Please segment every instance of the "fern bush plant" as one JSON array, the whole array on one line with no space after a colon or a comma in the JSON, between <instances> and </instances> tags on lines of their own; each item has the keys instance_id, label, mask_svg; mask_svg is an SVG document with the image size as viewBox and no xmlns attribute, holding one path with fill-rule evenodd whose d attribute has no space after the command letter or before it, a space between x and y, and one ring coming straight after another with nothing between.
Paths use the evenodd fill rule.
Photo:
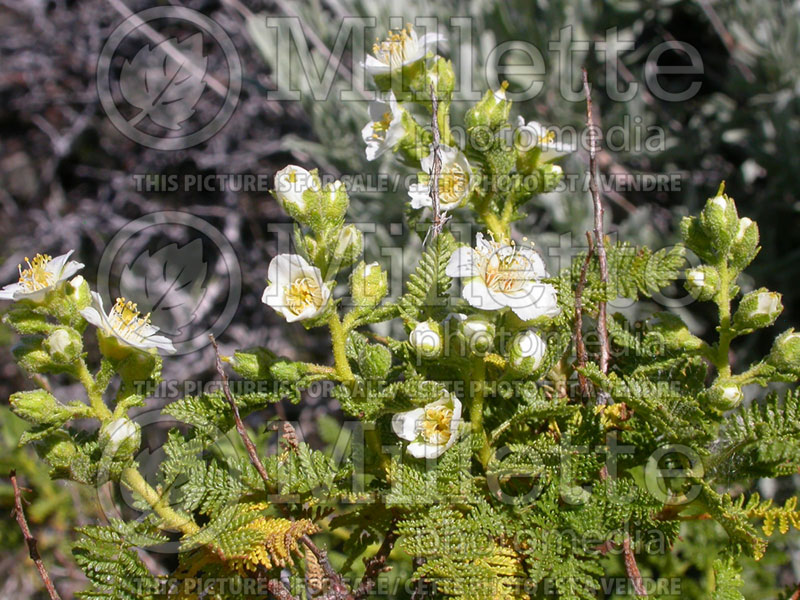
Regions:
<instances>
[{"instance_id":1,"label":"fern bush plant","mask_svg":"<svg viewBox=\"0 0 800 600\"><path fill-rule=\"evenodd\" d=\"M267 269L263 302L291 322L330 329L332 365L285 360L267 348L245 348L219 360L220 390L175 400L162 411L185 425L170 431L156 478L144 478L137 461L141 430L129 411L145 404L147 384L156 382L173 346L131 302L119 298L108 310L69 256L38 255L20 268L20 279L0 292L12 304L4 319L21 335L14 356L40 387L11 396L11 409L32 425L19 442L33 444L54 478L95 487L111 482L131 492L135 510L77 530L72 556L90 581L81 598L363 598L371 595L404 598L742 598L742 566L765 556L770 538L800 524L797 500L762 500L753 488L758 478L791 476L800 468L800 394L787 388L745 403L744 387L791 383L800 376L800 334L790 330L778 335L769 354L746 368L733 368L731 348L737 339L774 324L782 309L780 295L762 288L742 294L738 278L758 254L759 229L720 188L700 214L682 221L683 245L656 251L606 239L599 224L589 248L553 274L531 242L513 229L532 197L555 188L563 174L556 161L571 150L538 122L511 119L504 87L490 91L466 113L459 142L448 112L456 80L450 63L429 50L434 39L407 28L378 43L366 66L380 92L363 135L370 154L391 153L420 172L409 192L408 220L425 239L425 251L400 296L390 301L387 269L363 260L363 233L347 222L348 194L344 186L293 164L276 174L274 195L295 222L293 251L276 256ZM247 416L285 398L302 403L304 390L320 382L332 382L331 393L349 420L337 433L340 452L326 453L309 446L290 423L280 426L278 447L268 451L267 433L246 428ZM714 339L701 339L674 313L660 312L637 324L611 309L615 300L646 301L683 281L692 298L717 305L719 320ZM62 402L45 383L51 373L73 378L85 388L85 401ZM402 340L375 334L372 324L400 320L408 336ZM177 556L156 573L144 555L177 548ZM87 335L98 337L99 362L88 364ZM225 368L234 370L243 381L229 385ZM232 434L236 442L225 451L220 441Z\"/></svg>"}]
</instances>

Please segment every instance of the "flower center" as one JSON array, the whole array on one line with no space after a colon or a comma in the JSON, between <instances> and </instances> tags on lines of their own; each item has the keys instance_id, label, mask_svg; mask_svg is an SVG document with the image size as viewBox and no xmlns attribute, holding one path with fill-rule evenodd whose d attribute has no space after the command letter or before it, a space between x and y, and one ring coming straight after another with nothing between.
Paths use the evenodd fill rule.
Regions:
<instances>
[{"instance_id":1,"label":"flower center","mask_svg":"<svg viewBox=\"0 0 800 600\"><path fill-rule=\"evenodd\" d=\"M550 144L555 142L555 131L547 131L538 138L539 145L545 145Z\"/></svg>"},{"instance_id":2,"label":"flower center","mask_svg":"<svg viewBox=\"0 0 800 600\"><path fill-rule=\"evenodd\" d=\"M505 294L511 293L519 290L525 282L531 279L530 272L533 267L529 258L519 254L513 245L495 251L487 263L485 273L485 284L491 290ZM501 251L506 252L501 257Z\"/></svg>"},{"instance_id":3,"label":"flower center","mask_svg":"<svg viewBox=\"0 0 800 600\"><path fill-rule=\"evenodd\" d=\"M396 32L390 31L387 37L384 41L373 45L373 52L378 60L394 69L402 66L406 60L416 52L417 46L415 39L411 34L413 30L410 24L404 28Z\"/></svg>"},{"instance_id":4,"label":"flower center","mask_svg":"<svg viewBox=\"0 0 800 600\"><path fill-rule=\"evenodd\" d=\"M118 333L124 337L128 337L132 336L136 339L141 340L145 337L141 335L140 330L150 324L150 313L142 316L136 304L121 297L116 300L114 307L110 311L108 319L113 329Z\"/></svg>"},{"instance_id":5,"label":"flower center","mask_svg":"<svg viewBox=\"0 0 800 600\"><path fill-rule=\"evenodd\" d=\"M385 140L388 131L391 124L392 118L392 113L388 111L383 114L382 120L374 122L372 133L372 138L381 141Z\"/></svg>"},{"instance_id":6,"label":"flower center","mask_svg":"<svg viewBox=\"0 0 800 600\"><path fill-rule=\"evenodd\" d=\"M323 297L320 287L314 279L308 277L304 277L295 280L285 288L285 302L290 311L296 315L301 314L308 306L321 307Z\"/></svg>"},{"instance_id":7,"label":"flower center","mask_svg":"<svg viewBox=\"0 0 800 600\"><path fill-rule=\"evenodd\" d=\"M19 283L26 292L34 292L46 288L52 284L54 280L54 274L47 270L47 266L53 258L49 255L38 254L31 260L26 256L25 261L28 268L23 270L21 265L19 265Z\"/></svg>"},{"instance_id":8,"label":"flower center","mask_svg":"<svg viewBox=\"0 0 800 600\"><path fill-rule=\"evenodd\" d=\"M454 204L460 202L468 189L468 176L464 169L458 164L452 164L440 172L439 185L439 192L442 202L446 204Z\"/></svg>"},{"instance_id":9,"label":"flower center","mask_svg":"<svg viewBox=\"0 0 800 600\"><path fill-rule=\"evenodd\" d=\"M421 425L421 433L425 441L430 444L441 445L447 443L451 436L450 428L453 417L453 409L446 406L438 406L425 409L424 419Z\"/></svg>"}]
</instances>

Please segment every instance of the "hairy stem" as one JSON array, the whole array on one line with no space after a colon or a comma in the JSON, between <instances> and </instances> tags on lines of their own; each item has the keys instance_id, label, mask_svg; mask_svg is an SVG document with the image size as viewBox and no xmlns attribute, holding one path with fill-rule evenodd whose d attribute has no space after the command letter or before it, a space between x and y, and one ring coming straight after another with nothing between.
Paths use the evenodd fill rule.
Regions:
<instances>
[{"instance_id":1,"label":"hairy stem","mask_svg":"<svg viewBox=\"0 0 800 600\"><path fill-rule=\"evenodd\" d=\"M731 374L731 366L729 360L730 345L734 336L731 330L731 306L729 272L726 258L723 258L718 266L720 277L720 290L716 298L716 302L719 308L720 317L719 332L719 341L717 349L717 356L714 362L718 370L721 377L729 377Z\"/></svg>"},{"instance_id":2,"label":"hairy stem","mask_svg":"<svg viewBox=\"0 0 800 600\"><path fill-rule=\"evenodd\" d=\"M102 397L102 393L94 378L89 371L85 361L81 358L77 364L77 375L81 383L85 389L91 405L96 417L102 421L106 421L112 417L112 413L105 404Z\"/></svg>"},{"instance_id":3,"label":"hairy stem","mask_svg":"<svg viewBox=\"0 0 800 600\"><path fill-rule=\"evenodd\" d=\"M471 396L470 419L473 436L474 435L478 436L482 444L478 457L483 466L486 467L491 457L491 448L488 437L484 429L483 419L485 376L485 364L482 357L473 361L472 370L470 377L470 388Z\"/></svg>"},{"instance_id":4,"label":"hairy stem","mask_svg":"<svg viewBox=\"0 0 800 600\"><path fill-rule=\"evenodd\" d=\"M168 505L164 497L151 487L137 469L130 467L122 471L122 481L132 490L138 494L145 500L155 513L163 519L165 527L179 530L185 535L191 535L199 531L199 527L189 517L179 514Z\"/></svg>"},{"instance_id":5,"label":"hairy stem","mask_svg":"<svg viewBox=\"0 0 800 600\"><path fill-rule=\"evenodd\" d=\"M341 322L337 313L334 311L329 320L329 326L331 334L333 352L336 370L344 383L352 383L356 380L352 371L346 356L345 346L346 342L346 332Z\"/></svg>"}]
</instances>

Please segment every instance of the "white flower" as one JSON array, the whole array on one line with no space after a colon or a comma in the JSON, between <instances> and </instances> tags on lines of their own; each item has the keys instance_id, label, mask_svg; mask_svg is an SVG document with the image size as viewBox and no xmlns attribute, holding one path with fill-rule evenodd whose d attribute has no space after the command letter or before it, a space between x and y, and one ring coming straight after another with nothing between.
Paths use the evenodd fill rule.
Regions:
<instances>
[{"instance_id":1,"label":"white flower","mask_svg":"<svg viewBox=\"0 0 800 600\"><path fill-rule=\"evenodd\" d=\"M366 156L369 161L374 160L395 146L405 136L405 130L402 121L403 110L399 107L393 92L389 92L386 100L378 99L370 103L369 110L370 121L362 130L362 137L366 145Z\"/></svg>"},{"instance_id":2,"label":"white flower","mask_svg":"<svg viewBox=\"0 0 800 600\"><path fill-rule=\"evenodd\" d=\"M541 151L539 162L549 162L570 153L575 152L576 148L574 144L567 144L555 141L555 132L535 121L526 122L522 116L518 116L517 125L517 141L521 150L526 151L539 147Z\"/></svg>"},{"instance_id":3,"label":"white flower","mask_svg":"<svg viewBox=\"0 0 800 600\"><path fill-rule=\"evenodd\" d=\"M746 217L739 220L739 226L735 241L739 242L743 239L747 229L753 224L752 220Z\"/></svg>"},{"instance_id":4,"label":"white flower","mask_svg":"<svg viewBox=\"0 0 800 600\"><path fill-rule=\"evenodd\" d=\"M303 198L303 194L307 189L318 190L318 185L315 179L311 173L301 167L294 165L290 165L277 172L274 179L275 193L276 197L283 208L286 209L288 205L293 205L297 210L301 212L305 210L305 202Z\"/></svg>"},{"instance_id":5,"label":"white flower","mask_svg":"<svg viewBox=\"0 0 800 600\"><path fill-rule=\"evenodd\" d=\"M290 254L282 254L275 257L271 262L268 269L268 285L264 291L262 301L286 318L287 322L294 322L313 318L322 313L328 304L331 294L329 287L324 282L319 269L308 264L302 256Z\"/></svg>"},{"instance_id":6,"label":"white flower","mask_svg":"<svg viewBox=\"0 0 800 600\"><path fill-rule=\"evenodd\" d=\"M126 454L131 454L136 452L140 445L141 439L141 427L127 418L119 418L105 424L101 427L100 436L101 442L104 447L104 452L109 456L116 456L121 449Z\"/></svg>"},{"instance_id":7,"label":"white flower","mask_svg":"<svg viewBox=\"0 0 800 600\"><path fill-rule=\"evenodd\" d=\"M448 211L461 205L466 199L472 186L472 170L465 156L460 150L444 145L440 145L441 165L439 180L439 202L441 210ZM418 209L432 206L430 195L434 156L432 151L421 160L421 167L428 175L426 183L413 183L409 189L412 208Z\"/></svg>"},{"instance_id":8,"label":"white flower","mask_svg":"<svg viewBox=\"0 0 800 600\"><path fill-rule=\"evenodd\" d=\"M408 453L417 458L433 459L438 457L451 447L457 441L461 419L462 405L458 398L446 391L442 391L440 399L423 407L394 415L392 422L393 431L402 439L411 442L407 448Z\"/></svg>"},{"instance_id":9,"label":"white flower","mask_svg":"<svg viewBox=\"0 0 800 600\"><path fill-rule=\"evenodd\" d=\"M743 395L742 391L740 387L735 385L731 385L725 386L721 389L721 395L724 400L732 406L736 405L743 399Z\"/></svg>"},{"instance_id":10,"label":"white flower","mask_svg":"<svg viewBox=\"0 0 800 600\"><path fill-rule=\"evenodd\" d=\"M442 347L442 338L437 325L428 321L417 324L409 335L409 342L414 349L423 357L432 358L438 356Z\"/></svg>"},{"instance_id":11,"label":"white flower","mask_svg":"<svg viewBox=\"0 0 800 600\"><path fill-rule=\"evenodd\" d=\"M11 300L29 300L37 302L42 300L48 291L55 289L59 284L68 279L85 266L81 263L69 260L72 250L64 254L53 258L48 255L37 254L32 260L25 258L27 268L23 269L22 265L18 266L19 274L18 282L7 285L0 290L0 299Z\"/></svg>"},{"instance_id":12,"label":"white flower","mask_svg":"<svg viewBox=\"0 0 800 600\"><path fill-rule=\"evenodd\" d=\"M167 353L174 353L175 349L170 339L161 335L156 335L160 329L150 323L149 315L141 315L136 304L119 297L110 311L106 315L101 297L97 292L92 292L92 305L80 311L84 319L108 335L112 336L127 345L140 350L159 349Z\"/></svg>"},{"instance_id":13,"label":"white flower","mask_svg":"<svg viewBox=\"0 0 800 600\"><path fill-rule=\"evenodd\" d=\"M537 369L541 363L546 353L546 344L542 338L533 330L527 330L517 334L511 342L510 357L512 365L516 368L520 368L525 364L526 370L533 371Z\"/></svg>"},{"instance_id":14,"label":"white flower","mask_svg":"<svg viewBox=\"0 0 800 600\"><path fill-rule=\"evenodd\" d=\"M497 310L508 307L521 319L526 321L542 317L554 317L561 313L557 301L557 292L553 286L538 281L547 276L542 258L531 248L499 243L478 233L475 248L461 247L454 252L446 268L447 276L465 278L461 296L472 306L484 310Z\"/></svg>"},{"instance_id":15,"label":"white flower","mask_svg":"<svg viewBox=\"0 0 800 600\"><path fill-rule=\"evenodd\" d=\"M409 23L405 28L398 31L390 31L387 37L384 41L374 44L373 49L374 56L367 56L364 66L370 75L382 75L414 63L424 58L430 49L446 38L435 32L427 33L420 38Z\"/></svg>"},{"instance_id":16,"label":"white flower","mask_svg":"<svg viewBox=\"0 0 800 600\"><path fill-rule=\"evenodd\" d=\"M757 299L757 307L753 314L758 315L770 315L779 314L781 311L780 297L778 294L771 292L763 292L758 294Z\"/></svg>"}]
</instances>

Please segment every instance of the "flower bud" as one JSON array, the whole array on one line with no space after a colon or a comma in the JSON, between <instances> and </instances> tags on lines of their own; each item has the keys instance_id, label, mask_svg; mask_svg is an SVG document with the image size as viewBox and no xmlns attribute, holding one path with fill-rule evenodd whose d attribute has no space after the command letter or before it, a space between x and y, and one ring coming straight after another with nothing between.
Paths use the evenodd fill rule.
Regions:
<instances>
[{"instance_id":1,"label":"flower bud","mask_svg":"<svg viewBox=\"0 0 800 600\"><path fill-rule=\"evenodd\" d=\"M716 385L709 390L707 396L710 405L715 409L719 411L724 411L733 409L741 403L744 397L743 393L740 386L733 384L725 384L721 385Z\"/></svg>"},{"instance_id":2,"label":"flower bud","mask_svg":"<svg viewBox=\"0 0 800 600\"><path fill-rule=\"evenodd\" d=\"M528 375L534 372L541 364L546 352L547 347L545 341L533 330L526 330L517 334L512 340L510 346L508 359L510 364L514 370L521 374Z\"/></svg>"},{"instance_id":3,"label":"flower bud","mask_svg":"<svg viewBox=\"0 0 800 600\"><path fill-rule=\"evenodd\" d=\"M771 326L783 311L780 294L762 288L747 294L743 297L733 318L733 326L740 331L746 331Z\"/></svg>"},{"instance_id":4,"label":"flower bud","mask_svg":"<svg viewBox=\"0 0 800 600\"><path fill-rule=\"evenodd\" d=\"M699 338L691 334L687 326L680 317L672 313L660 312L654 315L659 320L653 327L652 333L660 337L665 347L669 349L689 351L698 350L703 347L703 341Z\"/></svg>"},{"instance_id":5,"label":"flower bud","mask_svg":"<svg viewBox=\"0 0 800 600\"><path fill-rule=\"evenodd\" d=\"M461 322L461 330L471 351L477 354L484 354L490 350L493 344L496 330L493 322L482 315L471 315Z\"/></svg>"},{"instance_id":6,"label":"flower bud","mask_svg":"<svg viewBox=\"0 0 800 600\"><path fill-rule=\"evenodd\" d=\"M418 355L424 358L434 358L439 356L442 350L442 337L440 325L430 320L429 321L418 323L411 332L409 336L409 343L414 348Z\"/></svg>"},{"instance_id":7,"label":"flower bud","mask_svg":"<svg viewBox=\"0 0 800 600\"><path fill-rule=\"evenodd\" d=\"M377 344L369 344L363 348L360 359L361 372L364 376L370 379L384 379L390 370L392 362L392 356L391 352L387 347Z\"/></svg>"},{"instance_id":8,"label":"flower bud","mask_svg":"<svg viewBox=\"0 0 800 600\"><path fill-rule=\"evenodd\" d=\"M44 350L48 352L53 361L60 364L67 365L71 364L79 358L83 350L82 337L73 329L69 328L58 328L49 335L43 342L42 346Z\"/></svg>"},{"instance_id":9,"label":"flower bud","mask_svg":"<svg viewBox=\"0 0 800 600\"><path fill-rule=\"evenodd\" d=\"M563 169L558 165L550 163L546 163L539 166L538 170L543 186L542 193L551 192L556 189L563 176Z\"/></svg>"},{"instance_id":10,"label":"flower bud","mask_svg":"<svg viewBox=\"0 0 800 600\"><path fill-rule=\"evenodd\" d=\"M366 264L362 261L354 270L350 279L351 292L353 299L358 307L363 308L368 308L376 306L386 295L388 291L388 280L387 273L381 269L380 265L376 262Z\"/></svg>"},{"instance_id":11,"label":"flower bud","mask_svg":"<svg viewBox=\"0 0 800 600\"><path fill-rule=\"evenodd\" d=\"M444 98L453 93L455 86L455 76L453 66L451 61L437 56L427 71L426 76L428 85L424 91L427 95L427 99L429 99L429 93L430 85L433 85L439 98Z\"/></svg>"},{"instance_id":12,"label":"flower bud","mask_svg":"<svg viewBox=\"0 0 800 600\"><path fill-rule=\"evenodd\" d=\"M323 212L326 217L332 220L343 219L349 205L349 199L346 188L341 181L338 180L325 186L321 194L321 207Z\"/></svg>"},{"instance_id":13,"label":"flower bud","mask_svg":"<svg viewBox=\"0 0 800 600\"><path fill-rule=\"evenodd\" d=\"M800 375L800 333L793 330L789 329L778 337L773 344L771 351L767 358L767 363L775 368L782 373Z\"/></svg>"},{"instance_id":14,"label":"flower bud","mask_svg":"<svg viewBox=\"0 0 800 600\"><path fill-rule=\"evenodd\" d=\"M65 289L68 296L76 306L78 310L82 310L88 307L91 303L91 297L89 283L80 275L78 275L71 280L70 280Z\"/></svg>"},{"instance_id":15,"label":"flower bud","mask_svg":"<svg viewBox=\"0 0 800 600\"><path fill-rule=\"evenodd\" d=\"M49 393L43 390L33 390L14 393L9 399L12 412L21 418L35 425L49 425L62 423L69 419L72 413L66 406L62 405Z\"/></svg>"},{"instance_id":16,"label":"flower bud","mask_svg":"<svg viewBox=\"0 0 800 600\"><path fill-rule=\"evenodd\" d=\"M483 127L487 127L491 130L495 130L507 123L511 107L511 102L507 100L506 96L507 82L503 82L501 88L494 91L488 90L482 99L474 106L468 110L465 119L467 128Z\"/></svg>"},{"instance_id":17,"label":"flower bud","mask_svg":"<svg viewBox=\"0 0 800 600\"><path fill-rule=\"evenodd\" d=\"M352 264L358 260L361 256L363 251L363 234L356 226L351 224L344 227L341 231L338 238L334 252L334 264L339 268L343 268Z\"/></svg>"},{"instance_id":18,"label":"flower bud","mask_svg":"<svg viewBox=\"0 0 800 600\"><path fill-rule=\"evenodd\" d=\"M738 271L742 270L750 264L757 254L759 250L759 230L757 224L750 219L745 217L739 220L738 230L730 249L731 258L730 261L731 266Z\"/></svg>"},{"instance_id":19,"label":"flower bud","mask_svg":"<svg viewBox=\"0 0 800 600\"><path fill-rule=\"evenodd\" d=\"M275 175L274 183L275 187L273 194L283 209L295 220L303 221L313 207L319 188L319 181L315 174L295 165L289 165Z\"/></svg>"},{"instance_id":20,"label":"flower bud","mask_svg":"<svg viewBox=\"0 0 800 600\"><path fill-rule=\"evenodd\" d=\"M719 289L720 283L720 278L715 268L705 265L700 267L688 270L686 273L686 280L685 287L690 294L698 300L703 301L711 300Z\"/></svg>"},{"instance_id":21,"label":"flower bud","mask_svg":"<svg viewBox=\"0 0 800 600\"><path fill-rule=\"evenodd\" d=\"M107 423L102 426L99 434L99 443L105 454L113 458L128 458L135 454L139 448L141 440L141 435L140 426L129 419L122 417L114 420Z\"/></svg>"},{"instance_id":22,"label":"flower bud","mask_svg":"<svg viewBox=\"0 0 800 600\"><path fill-rule=\"evenodd\" d=\"M257 347L235 352L231 363L233 370L246 379L257 381L268 379L270 376L269 369L277 357L272 351L262 347Z\"/></svg>"},{"instance_id":23,"label":"flower bud","mask_svg":"<svg viewBox=\"0 0 800 600\"><path fill-rule=\"evenodd\" d=\"M724 185L721 185L717 195L709 200L700 215L700 223L703 229L712 241L718 254L725 254L739 229L739 220L733 200L723 193Z\"/></svg>"},{"instance_id":24,"label":"flower bud","mask_svg":"<svg viewBox=\"0 0 800 600\"><path fill-rule=\"evenodd\" d=\"M76 445L66 432L62 431L56 431L55 433L36 443L35 448L37 454L52 468L51 475L55 478L69 476L73 463L79 455L79 451Z\"/></svg>"}]
</instances>

